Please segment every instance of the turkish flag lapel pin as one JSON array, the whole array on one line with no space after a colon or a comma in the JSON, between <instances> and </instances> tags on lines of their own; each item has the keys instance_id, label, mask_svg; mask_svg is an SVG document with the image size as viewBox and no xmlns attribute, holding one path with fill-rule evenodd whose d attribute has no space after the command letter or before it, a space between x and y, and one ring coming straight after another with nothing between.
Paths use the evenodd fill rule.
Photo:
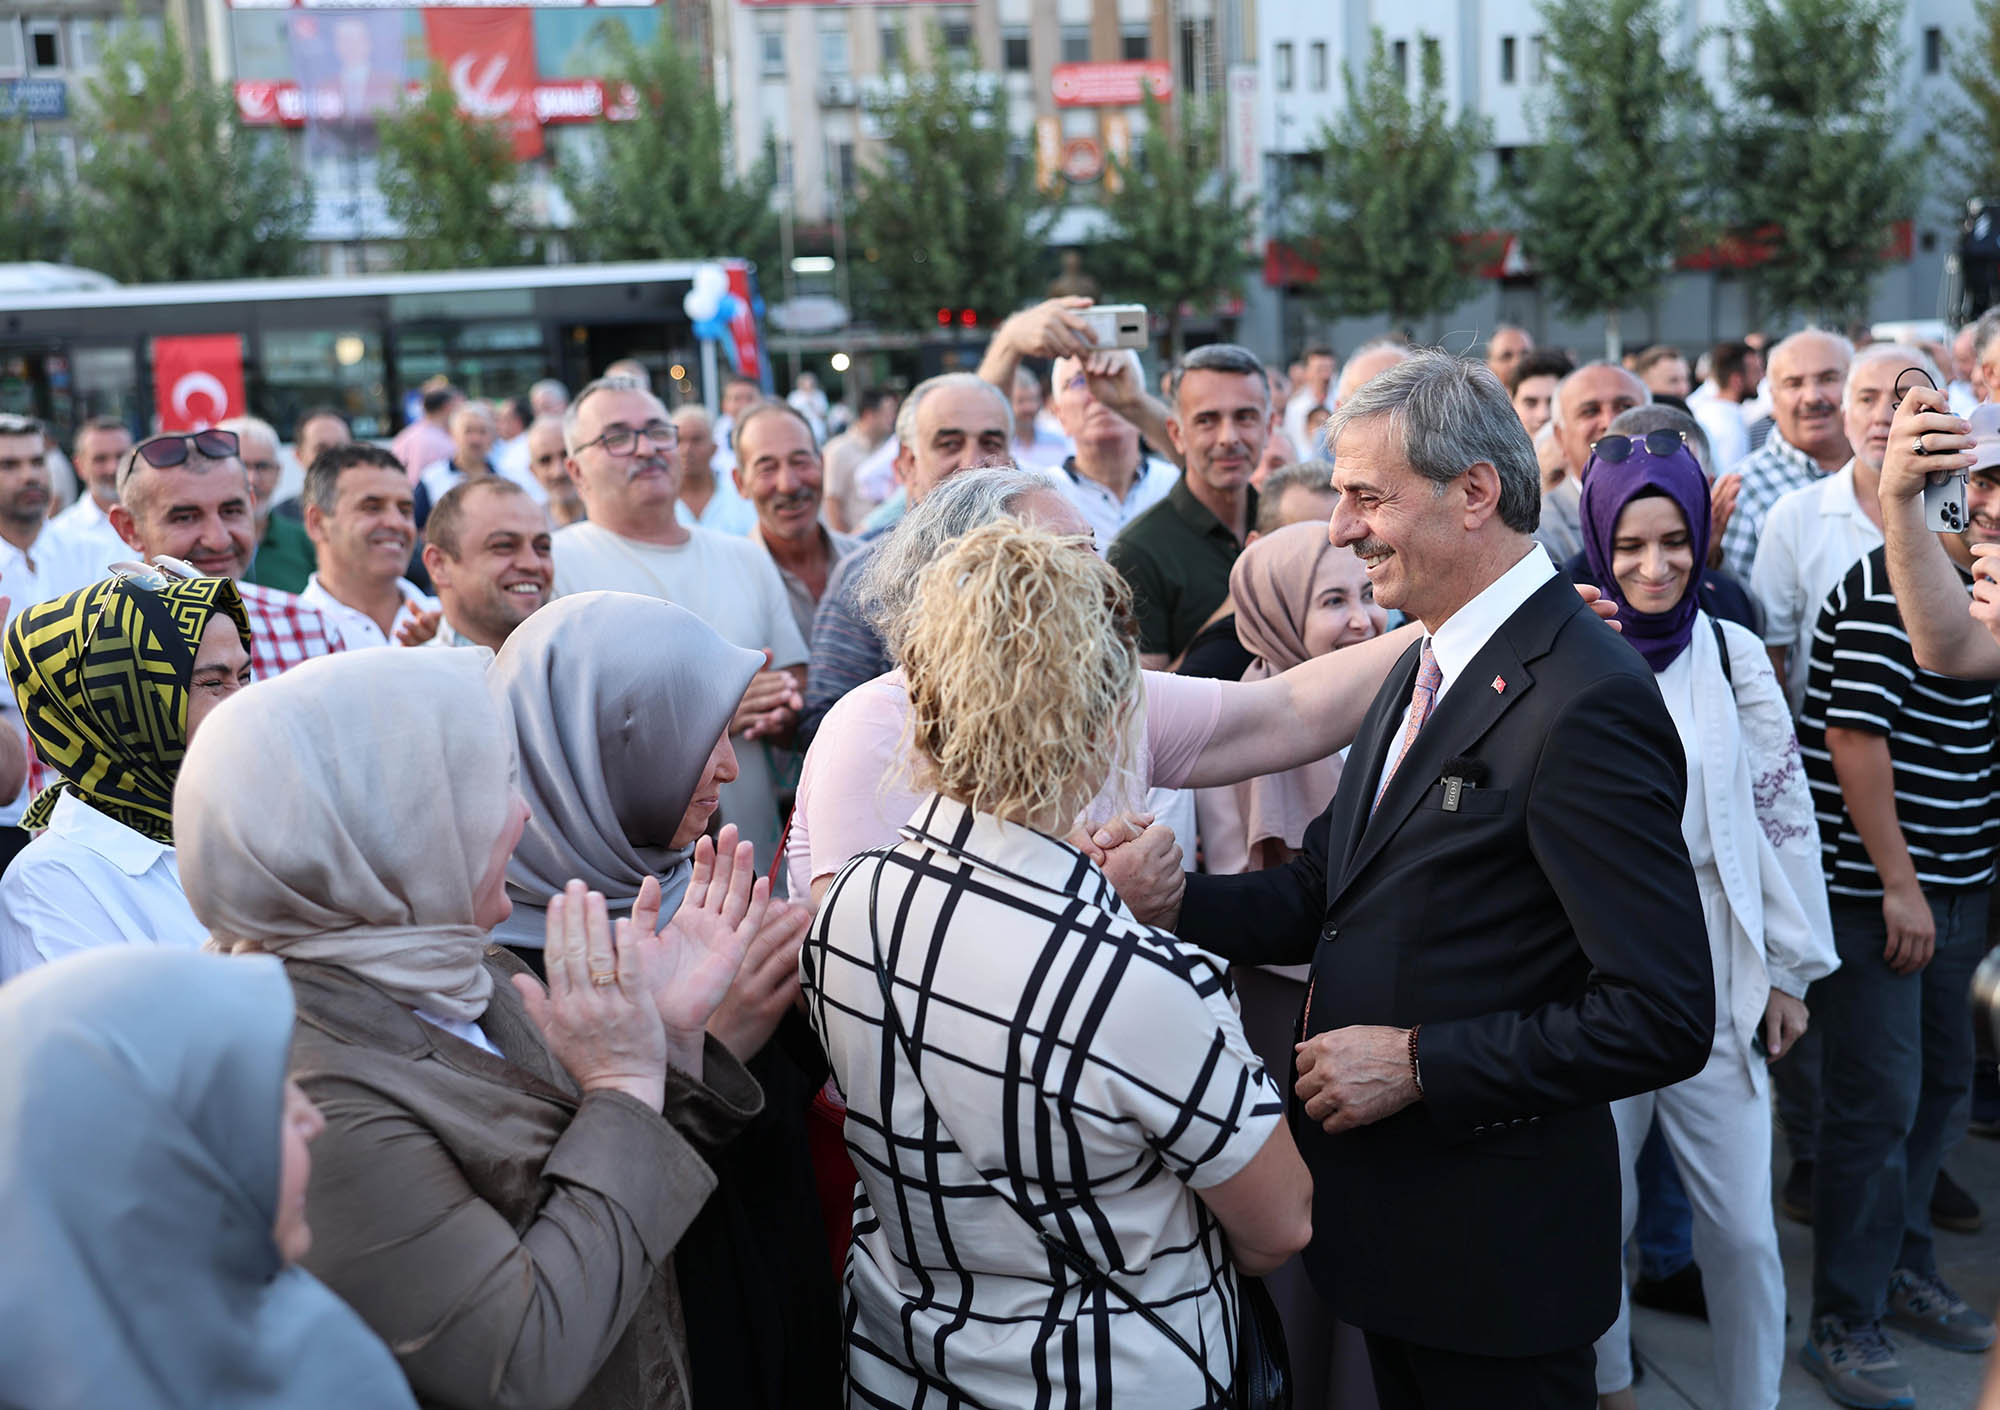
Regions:
<instances>
[{"instance_id":1,"label":"turkish flag lapel pin","mask_svg":"<svg viewBox=\"0 0 2000 1410\"><path fill-rule=\"evenodd\" d=\"M1496 675L1491 682L1491 688L1496 695L1504 694L1506 687L1506 683L1501 676Z\"/></svg>"}]
</instances>

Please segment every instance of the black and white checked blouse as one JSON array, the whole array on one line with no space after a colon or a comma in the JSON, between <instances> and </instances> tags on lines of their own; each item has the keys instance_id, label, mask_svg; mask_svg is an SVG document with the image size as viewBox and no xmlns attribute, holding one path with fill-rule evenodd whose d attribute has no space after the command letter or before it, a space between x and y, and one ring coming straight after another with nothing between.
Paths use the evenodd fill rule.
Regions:
<instances>
[{"instance_id":1,"label":"black and white checked blouse","mask_svg":"<svg viewBox=\"0 0 2000 1410\"><path fill-rule=\"evenodd\" d=\"M1133 919L1094 864L1066 844L935 796L921 803L897 847L858 855L834 880L801 956L805 997L848 1108L846 1139L860 1176L844 1289L850 1405L874 1407L1196 1407L1212 1400L1202 1371L1116 1295L1082 1283L1018 1218L994 1186L1150 1306L1229 1382L1236 1343L1236 1292L1220 1227L1193 1192L1228 1179L1248 1163L1284 1115L1281 1095L1244 1038L1221 962ZM876 953L893 974L897 1013L920 1068L914 1073L883 1013Z\"/></svg>"}]
</instances>

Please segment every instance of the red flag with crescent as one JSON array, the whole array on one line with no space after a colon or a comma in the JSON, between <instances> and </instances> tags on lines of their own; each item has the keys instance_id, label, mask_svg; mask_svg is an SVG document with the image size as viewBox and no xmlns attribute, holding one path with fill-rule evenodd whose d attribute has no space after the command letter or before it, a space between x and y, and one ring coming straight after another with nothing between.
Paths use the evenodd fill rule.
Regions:
<instances>
[{"instance_id":1,"label":"red flag with crescent","mask_svg":"<svg viewBox=\"0 0 2000 1410\"><path fill-rule=\"evenodd\" d=\"M174 432L199 430L247 413L242 362L242 344L239 334L164 336L153 339L155 410L160 430Z\"/></svg>"}]
</instances>

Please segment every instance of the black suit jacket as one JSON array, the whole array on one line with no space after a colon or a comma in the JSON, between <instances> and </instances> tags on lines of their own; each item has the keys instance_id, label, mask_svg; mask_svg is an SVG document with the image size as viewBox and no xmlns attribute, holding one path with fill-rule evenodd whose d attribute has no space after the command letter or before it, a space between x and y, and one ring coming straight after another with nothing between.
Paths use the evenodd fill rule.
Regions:
<instances>
[{"instance_id":1,"label":"black suit jacket","mask_svg":"<svg viewBox=\"0 0 2000 1410\"><path fill-rule=\"evenodd\" d=\"M1681 833L1686 767L1676 731L1644 660L1597 619L1558 574L1503 624L1437 705L1370 818L1370 800L1404 721L1419 658L1415 646L1392 673L1361 726L1334 800L1288 867L1238 876L1189 876L1179 934L1237 962L1313 964L1302 1030L1308 1035L1352 1025L1422 1026L1418 1047L1426 1099L1379 1123L1334 1137L1294 1110L1294 1129L1316 1185L1309 1272L1343 1319L1371 1331L1468 1354L1526 1357L1593 1341L1615 1318L1621 1273L1617 1147L1608 1102L1689 1078L1706 1062L1714 1029L1713 977L1702 909ZM1486 776L1447 812L1441 774L1461 757Z\"/></svg>"}]
</instances>

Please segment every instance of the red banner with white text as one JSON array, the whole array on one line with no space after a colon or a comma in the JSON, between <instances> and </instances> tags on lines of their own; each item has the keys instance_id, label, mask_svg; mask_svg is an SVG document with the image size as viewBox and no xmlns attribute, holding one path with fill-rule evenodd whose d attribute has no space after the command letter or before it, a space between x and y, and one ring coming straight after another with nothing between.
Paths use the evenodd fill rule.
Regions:
<instances>
[{"instance_id":1,"label":"red banner with white text","mask_svg":"<svg viewBox=\"0 0 2000 1410\"><path fill-rule=\"evenodd\" d=\"M236 334L156 337L153 341L155 412L161 432L182 432L205 429L231 417L247 414L243 375L241 338Z\"/></svg>"},{"instance_id":2,"label":"red banner with white text","mask_svg":"<svg viewBox=\"0 0 2000 1410\"><path fill-rule=\"evenodd\" d=\"M511 132L515 159L525 160L542 154L543 140L535 107L536 59L532 10L522 8L425 10L423 18L430 58L445 72L460 111L477 118L507 122Z\"/></svg>"}]
</instances>

